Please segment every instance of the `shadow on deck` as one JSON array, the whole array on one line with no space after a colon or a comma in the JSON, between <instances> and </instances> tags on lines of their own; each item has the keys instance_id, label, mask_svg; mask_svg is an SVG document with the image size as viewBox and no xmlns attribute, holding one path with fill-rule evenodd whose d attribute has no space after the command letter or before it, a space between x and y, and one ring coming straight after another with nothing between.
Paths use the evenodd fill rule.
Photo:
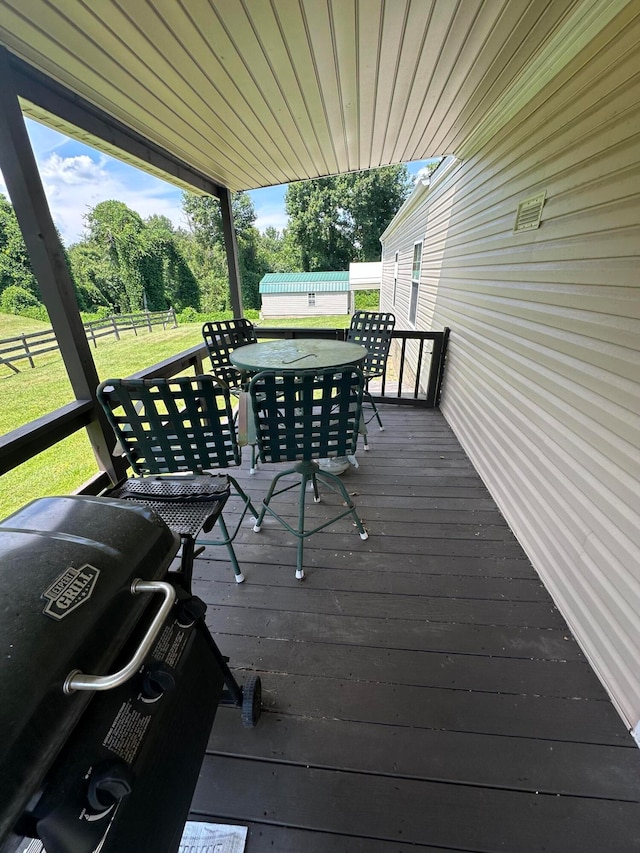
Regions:
<instances>
[{"instance_id":1,"label":"shadow on deck","mask_svg":"<svg viewBox=\"0 0 640 853\"><path fill-rule=\"evenodd\" d=\"M243 729L238 710L219 708L192 806L192 819L249 826L246 853L402 853L458 851L508 851L512 853L624 853L640 846L640 754L552 601L441 414L434 410L382 406L385 432L370 427L371 452L357 455L361 466L342 475L371 534L363 543L347 518L308 540L305 550L306 581L295 581L295 540L272 520L256 535L248 524L238 537L236 551L247 581L236 587L224 548L210 548L196 564L194 591L208 602L208 623L241 683L250 672L262 675L265 708L257 729ZM258 504L273 473L269 465L250 478L246 462L238 477Z\"/></svg>"}]
</instances>

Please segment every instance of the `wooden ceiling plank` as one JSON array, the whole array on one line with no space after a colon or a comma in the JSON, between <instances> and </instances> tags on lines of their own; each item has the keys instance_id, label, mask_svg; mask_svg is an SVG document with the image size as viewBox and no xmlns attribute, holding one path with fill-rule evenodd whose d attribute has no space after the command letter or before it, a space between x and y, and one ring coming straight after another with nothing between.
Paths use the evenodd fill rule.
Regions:
<instances>
[{"instance_id":1,"label":"wooden ceiling plank","mask_svg":"<svg viewBox=\"0 0 640 853\"><path fill-rule=\"evenodd\" d=\"M409 14L410 0L385 5L382 11L380 36L374 48L378 51L380 68L373 97L374 103L369 156L370 162L390 162L382 153L389 128L395 93L399 90L407 92L416 75L422 38L419 33L414 33L415 40L409 35L408 49L405 48L406 29ZM424 12L428 13L429 4L425 4ZM363 11L366 15L366 6Z\"/></svg>"},{"instance_id":2,"label":"wooden ceiling plank","mask_svg":"<svg viewBox=\"0 0 640 853\"><path fill-rule=\"evenodd\" d=\"M236 0L230 5L224 0L219 0L215 5L215 16L205 14L210 5L202 0L191 0L185 6L199 35L197 42L198 62L210 78L210 83L220 100L214 106L225 117L233 117L234 123L244 124L251 135L253 153L259 158L267 153L278 166L276 174L291 172L303 177L304 170L297 152L298 139L292 138L291 127L282 122L288 111L286 102L273 74L256 33L252 20L244 13L243 8Z\"/></svg>"},{"instance_id":3,"label":"wooden ceiling plank","mask_svg":"<svg viewBox=\"0 0 640 853\"><path fill-rule=\"evenodd\" d=\"M305 176L322 171L322 152L297 74L289 43L278 14L283 8L279 3L262 2L252 3L249 10L253 27L266 60L269 64L278 93L278 104L269 100L272 109L290 143L295 145ZM298 26L298 35L292 37L298 40L305 35L298 2L286 6L285 14L290 23L290 34Z\"/></svg>"},{"instance_id":4,"label":"wooden ceiling plank","mask_svg":"<svg viewBox=\"0 0 640 853\"><path fill-rule=\"evenodd\" d=\"M313 134L313 138L320 152L320 158L316 163L318 175L335 174L338 170L335 152L333 148L331 134L319 81L316 73L313 55L309 47L307 25L302 7L298 1L286 7L286 14L280 5L275 3L274 8L282 34L286 44L297 84L300 88L301 95Z\"/></svg>"},{"instance_id":5,"label":"wooden ceiling plank","mask_svg":"<svg viewBox=\"0 0 640 853\"><path fill-rule=\"evenodd\" d=\"M193 134L190 147L183 143L186 137L185 128L180 128L180 117L174 114L169 121L163 100L151 91L148 106L134 100L134 93L140 95L140 87L136 78L112 60L102 44L80 40L76 26L62 18L45 3L42 8L42 15L37 16L38 26L18 13L11 19L12 33L6 36L6 31L2 33L2 40L11 48L16 46L18 55L45 71L55 80L93 103L161 146L169 149L188 162L193 161L196 166L218 183L229 185L228 181L250 180L248 170L243 177L236 161L228 160L228 171L211 174L212 157L205 154L206 147L199 150L193 139L205 143L207 138L188 125ZM121 97L116 105L107 93L116 92ZM77 53L81 44L89 57L85 59ZM56 33L55 52L52 48L50 33ZM104 73L99 73L96 69L99 64ZM98 63L99 56L103 56L103 63Z\"/></svg>"},{"instance_id":6,"label":"wooden ceiling plank","mask_svg":"<svg viewBox=\"0 0 640 853\"><path fill-rule=\"evenodd\" d=\"M171 103L175 111L198 126L201 133L217 139L217 145L231 157L237 157L263 173L263 179L272 180L282 166L281 158L271 158L263 149L260 157L255 152L262 134L256 136L255 129L247 119L252 117L251 110L235 111L224 101L216 82L227 77L226 70L213 61L210 49L204 63L197 62L192 45L202 41L186 16L177 14L175 1L171 4L175 14L169 27L161 0L152 4L139 1L122 5L123 16L130 21L130 33L140 33L140 56L144 58L145 64L153 68L152 84L156 89L163 85L168 87L172 96ZM211 73L205 73L204 68L211 68ZM223 109L218 109L218 103L222 104ZM236 90L236 102L240 96Z\"/></svg>"},{"instance_id":7,"label":"wooden ceiling plank","mask_svg":"<svg viewBox=\"0 0 640 853\"><path fill-rule=\"evenodd\" d=\"M378 4L366 4L360 3L358 9L357 30L358 48L358 61L357 80L359 104L359 162L362 169L370 168L372 163L372 151L371 147L376 117L376 98L381 70L381 59L380 55L381 41L382 7Z\"/></svg>"},{"instance_id":8,"label":"wooden ceiling plank","mask_svg":"<svg viewBox=\"0 0 640 853\"><path fill-rule=\"evenodd\" d=\"M408 140L405 151L409 160L420 159L442 153L430 147L431 137L432 117L437 110L442 99L444 90L456 64L459 60L460 45L465 41L482 5L482 0L459 0L455 8L451 7L452 14L444 39L432 42L441 46L436 64L431 77L428 93L428 103L429 117L428 122L416 122L413 126L414 130ZM424 129L428 123L428 130L425 134Z\"/></svg>"},{"instance_id":9,"label":"wooden ceiling plank","mask_svg":"<svg viewBox=\"0 0 640 853\"><path fill-rule=\"evenodd\" d=\"M349 165L344 133L344 122L336 64L336 48L329 9L329 0L300 0L307 29L308 48L313 58L313 68L320 94L330 136L332 149L335 157L336 172L348 171Z\"/></svg>"},{"instance_id":10,"label":"wooden ceiling plank","mask_svg":"<svg viewBox=\"0 0 640 853\"><path fill-rule=\"evenodd\" d=\"M342 115L342 123L348 171L360 169L360 123L358 65L359 58L356 14L357 0L331 0L329 8L334 36L335 54Z\"/></svg>"}]
</instances>

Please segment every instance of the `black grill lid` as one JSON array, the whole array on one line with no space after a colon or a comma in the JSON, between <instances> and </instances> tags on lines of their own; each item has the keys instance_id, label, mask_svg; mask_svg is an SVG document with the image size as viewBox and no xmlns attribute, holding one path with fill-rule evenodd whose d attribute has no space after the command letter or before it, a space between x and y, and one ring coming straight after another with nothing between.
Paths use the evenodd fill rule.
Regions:
<instances>
[{"instance_id":1,"label":"black grill lid","mask_svg":"<svg viewBox=\"0 0 640 853\"><path fill-rule=\"evenodd\" d=\"M152 510L111 499L80 496L40 498L0 522L0 676L2 680L0 718L0 840L9 831L38 786L90 700L90 693L63 694L63 682L71 670L79 669L86 673L105 674L150 603L149 596L130 594L131 582L136 578L151 580L163 578L179 546L178 539Z\"/></svg>"}]
</instances>

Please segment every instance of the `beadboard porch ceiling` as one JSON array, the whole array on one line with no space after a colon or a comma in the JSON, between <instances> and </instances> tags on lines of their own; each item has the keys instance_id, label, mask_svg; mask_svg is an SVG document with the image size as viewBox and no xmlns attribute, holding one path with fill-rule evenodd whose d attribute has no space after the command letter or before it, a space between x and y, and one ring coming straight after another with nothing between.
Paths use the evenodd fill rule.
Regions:
<instances>
[{"instance_id":1,"label":"beadboard porch ceiling","mask_svg":"<svg viewBox=\"0 0 640 853\"><path fill-rule=\"evenodd\" d=\"M628 0L353 0L99 0L0 0L0 41L13 54L217 184L236 191L464 151L478 134L485 135L503 123L606 24ZM22 100L26 114L113 153L113 146L91 140L41 107Z\"/></svg>"}]
</instances>

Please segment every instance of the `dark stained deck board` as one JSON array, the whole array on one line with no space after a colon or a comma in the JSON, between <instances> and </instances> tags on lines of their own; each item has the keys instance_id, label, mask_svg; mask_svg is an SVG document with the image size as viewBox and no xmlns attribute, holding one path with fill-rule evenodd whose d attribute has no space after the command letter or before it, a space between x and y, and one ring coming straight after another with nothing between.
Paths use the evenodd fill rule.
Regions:
<instances>
[{"instance_id":1,"label":"dark stained deck board","mask_svg":"<svg viewBox=\"0 0 640 853\"><path fill-rule=\"evenodd\" d=\"M538 602L477 599L453 599L425 596L421 598L416 596L382 593L363 593L340 590L339 597L330 590L313 589L309 586L300 589L282 588L276 598L270 590L259 584L247 585L243 588L242 606L291 610L302 609L306 612L340 613L355 616L376 616L388 619L453 622L494 625L526 625L542 628L562 628L564 623L556 608L549 602ZM238 604L240 600L236 589L220 585L216 589L216 603L221 604Z\"/></svg>"},{"instance_id":2,"label":"dark stained deck board","mask_svg":"<svg viewBox=\"0 0 640 853\"><path fill-rule=\"evenodd\" d=\"M370 430L370 453L358 452L360 467L342 476L372 535L362 542L347 518L306 541L304 583L294 580L295 539L273 521L256 535L247 520L236 539L236 552L247 581L236 586L224 548L209 548L195 566L195 592L208 603L207 621L240 682L254 672L263 680L263 718L256 729L243 729L237 709L219 708L192 807L192 818L248 825L247 853L442 853L446 851L544 853L624 852L640 849L640 754L515 538L439 412L386 405L382 413L386 431ZM265 465L249 477L246 463L234 474L258 505L275 469ZM338 501L331 495L309 513L312 517ZM230 524L237 515L237 501L231 500L224 512ZM284 499L285 513L295 513L295 493Z\"/></svg>"},{"instance_id":3,"label":"dark stained deck board","mask_svg":"<svg viewBox=\"0 0 640 853\"><path fill-rule=\"evenodd\" d=\"M581 661L554 661L408 650L386 649L333 644L329 651L326 644L280 639L220 635L219 641L236 666L245 670L263 670L285 674L331 678L352 677L378 684L400 684L454 690L478 690L495 693L521 694L530 691L536 694L573 699L607 699L604 690L593 678L589 664Z\"/></svg>"},{"instance_id":4,"label":"dark stained deck board","mask_svg":"<svg viewBox=\"0 0 640 853\"><path fill-rule=\"evenodd\" d=\"M481 626L456 623L421 623L409 621L317 613L284 611L210 605L208 611L208 622L218 634L263 638L291 639L301 642L329 643L333 645L366 646L370 648L433 651L472 655L483 655L495 658L509 657L552 661L584 660L584 655L565 631L514 626Z\"/></svg>"},{"instance_id":5,"label":"dark stained deck board","mask_svg":"<svg viewBox=\"0 0 640 853\"><path fill-rule=\"evenodd\" d=\"M397 571L374 571L350 566L346 573L343 565L338 568L326 567L307 578L306 588L312 585L314 589L327 589L367 593L383 593L391 595L423 595L427 589L430 597L448 597L474 599L504 599L533 602L548 601L548 594L538 578L518 578L483 576L478 577L458 576L451 574L424 574L418 571L411 572ZM251 578L262 586L273 588L274 584L289 586L296 589L300 587L299 582L282 571L282 566L256 565ZM234 583L228 572L217 573L216 581ZM206 583L211 577L210 565L202 572L195 572ZM238 604L242 605L242 599L238 599Z\"/></svg>"},{"instance_id":6,"label":"dark stained deck board","mask_svg":"<svg viewBox=\"0 0 640 853\"><path fill-rule=\"evenodd\" d=\"M401 773L403 777L533 792L636 801L640 782L640 770L634 749L558 741L552 741L400 726L392 726L386 737L381 739L378 725L365 722L265 714L260 724L262 729L258 736L252 731L237 739L238 717L234 709L222 708L216 721L216 730L212 735L210 749L225 755L225 743L233 744L233 755L267 761L279 761L320 768L341 768L355 773L363 772L392 777ZM389 750L389 741L393 741L393 750ZM494 759L500 753L500 763Z\"/></svg>"},{"instance_id":7,"label":"dark stained deck board","mask_svg":"<svg viewBox=\"0 0 640 853\"><path fill-rule=\"evenodd\" d=\"M486 851L501 850L535 853L554 850L633 851L640 845L640 813L637 804L616 800L570 797L425 781L358 773L356 785L351 773L221 756L205 762L191 808L195 813L206 814L207 803L201 804L202 792L211 786L217 788L219 809L236 819L244 816L255 822L276 823L394 842L427 843L445 848ZM618 846L610 847L614 831ZM218 776L225 781L216 786Z\"/></svg>"},{"instance_id":8,"label":"dark stained deck board","mask_svg":"<svg viewBox=\"0 0 640 853\"><path fill-rule=\"evenodd\" d=\"M418 553L406 554L385 553L383 559L377 559L376 553L369 551L316 550L313 537L305 547L305 568L344 569L347 558L350 571L362 569L372 574L379 573L389 575L394 571L457 577L506 578L526 578L540 581L528 561L522 557L497 558L491 555L470 557L453 554L446 555ZM293 545L271 545L257 544L253 538L241 546L245 564L253 571L253 567L266 564L291 567ZM228 570L229 564L223 549L210 548L206 555L208 559L195 560L195 577L206 580L211 576L209 565L218 559L224 562Z\"/></svg>"}]
</instances>

